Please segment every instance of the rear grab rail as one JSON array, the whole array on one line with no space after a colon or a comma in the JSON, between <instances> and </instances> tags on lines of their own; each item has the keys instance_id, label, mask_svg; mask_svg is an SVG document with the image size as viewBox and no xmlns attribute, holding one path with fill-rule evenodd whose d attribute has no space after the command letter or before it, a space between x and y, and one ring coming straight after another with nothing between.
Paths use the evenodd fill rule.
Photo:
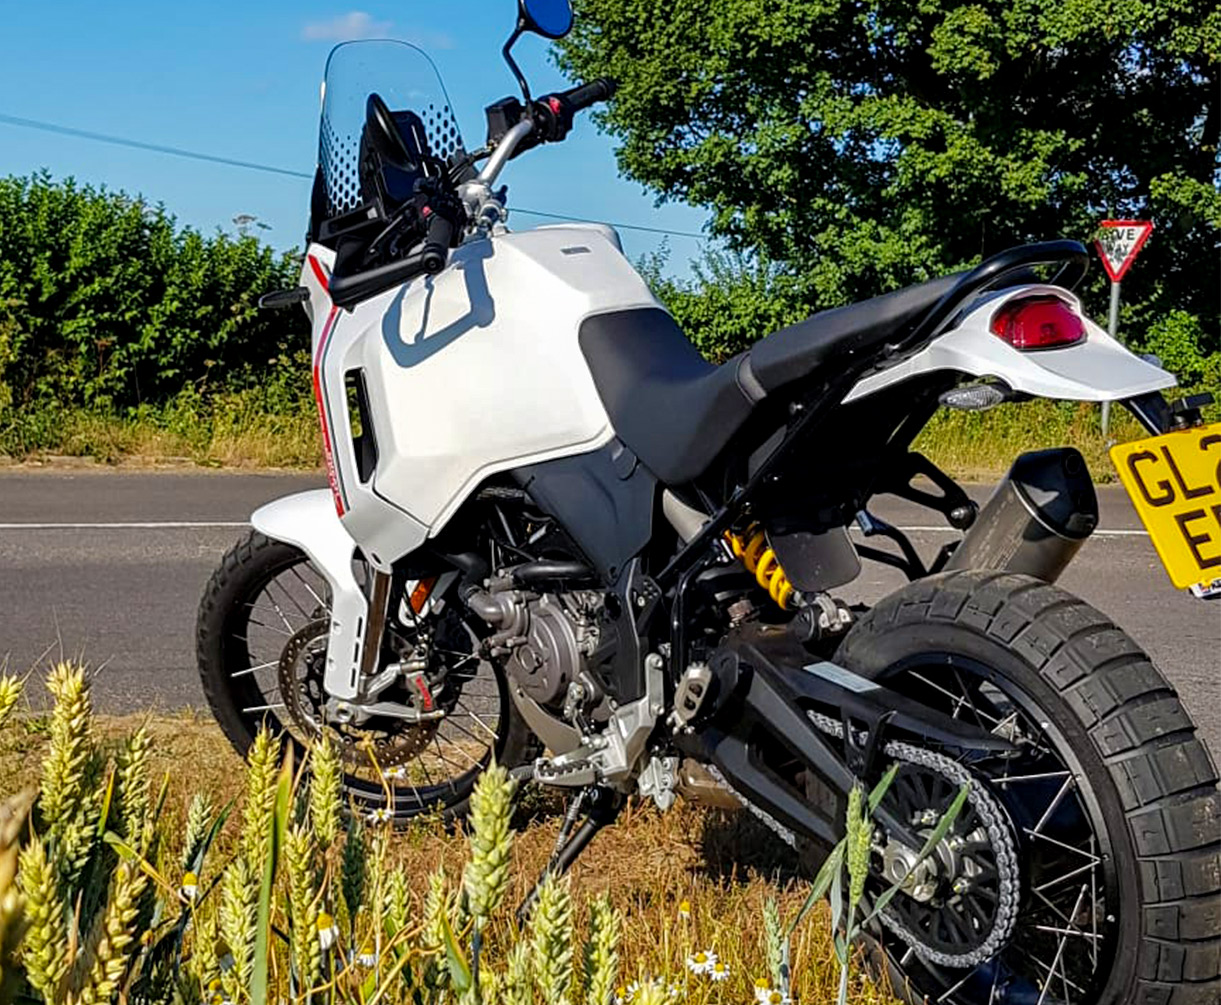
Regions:
<instances>
[{"instance_id":1,"label":"rear grab rail","mask_svg":"<svg viewBox=\"0 0 1221 1005\"><path fill-rule=\"evenodd\" d=\"M982 292L999 287L1002 281L1036 265L1060 264L1061 268L1051 280L1051 284L1073 289L1087 273L1090 259L1087 249L1078 241L1063 239L1010 248L987 259L966 274L945 294L910 332L891 346L888 355L909 355L922 349L940 334L965 303Z\"/></svg>"}]
</instances>

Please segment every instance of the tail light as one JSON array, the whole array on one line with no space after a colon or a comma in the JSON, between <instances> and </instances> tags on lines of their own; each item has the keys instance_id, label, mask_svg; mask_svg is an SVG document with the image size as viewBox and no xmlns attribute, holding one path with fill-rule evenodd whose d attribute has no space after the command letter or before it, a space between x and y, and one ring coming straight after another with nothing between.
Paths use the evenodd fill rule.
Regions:
<instances>
[{"instance_id":1,"label":"tail light","mask_svg":"<svg viewBox=\"0 0 1221 1005\"><path fill-rule=\"evenodd\" d=\"M1040 295L1018 298L1008 301L992 316L991 331L1016 349L1024 351L1054 348L1075 344L1085 339L1086 334L1083 320L1068 303L1056 295Z\"/></svg>"}]
</instances>

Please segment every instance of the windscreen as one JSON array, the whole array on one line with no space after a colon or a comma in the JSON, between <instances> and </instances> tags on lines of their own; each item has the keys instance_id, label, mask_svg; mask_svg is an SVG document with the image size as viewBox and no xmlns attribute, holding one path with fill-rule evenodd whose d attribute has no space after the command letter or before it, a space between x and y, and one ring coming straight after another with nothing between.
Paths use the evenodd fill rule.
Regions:
<instances>
[{"instance_id":1,"label":"windscreen","mask_svg":"<svg viewBox=\"0 0 1221 1005\"><path fill-rule=\"evenodd\" d=\"M368 95L377 92L393 112L412 110L422 122L429 147L428 153L444 161L464 149L458 126L443 84L432 60L419 48L408 43L389 40L364 40L338 44L329 56L324 77L318 159L328 218L356 209L361 201L358 163Z\"/></svg>"}]
</instances>

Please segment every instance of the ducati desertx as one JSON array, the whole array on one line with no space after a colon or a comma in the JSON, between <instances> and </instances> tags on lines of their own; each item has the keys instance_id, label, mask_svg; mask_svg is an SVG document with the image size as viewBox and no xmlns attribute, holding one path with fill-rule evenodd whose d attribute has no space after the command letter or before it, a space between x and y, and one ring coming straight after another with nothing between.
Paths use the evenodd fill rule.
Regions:
<instances>
[{"instance_id":1,"label":"ducati desertx","mask_svg":"<svg viewBox=\"0 0 1221 1005\"><path fill-rule=\"evenodd\" d=\"M1177 585L1217 593L1216 530L1195 511L1221 513L1221 427L1202 425L1198 400L1166 401L1175 380L1154 361L1133 355L1086 317L1074 292L1089 261L1079 242L1060 240L1012 248L970 270L808 318L718 366L704 361L623 254L608 225L565 224L511 232L499 176L512 158L566 137L576 112L613 95L607 80L534 99L509 50L523 30L558 39L572 26L567 0L523 0L505 54L523 92L489 106L487 145L470 153L431 60L413 45L380 40L339 44L327 62L308 242L299 287L267 296L265 306L303 305L313 324L312 370L330 488L281 498L252 514L253 531L224 558L201 602L197 642L204 687L220 725L241 752L264 722L306 746L325 724L343 741L347 791L364 808L402 820L429 809L461 814L476 777L492 758L539 782L570 789L574 802L552 865L564 870L633 792L666 810L677 797L749 808L782 839L825 850L841 837L846 793L899 769L876 813L870 892L902 884L868 935L902 994L961 1005L1214 1005L1221 1000L1217 771L1173 689L1140 648L1106 617L1053 583L1099 520L1094 485L1080 453L1067 447L1022 455L983 507L910 445L935 411L1035 398L1124 403L1152 436L1126 454L1126 480ZM930 561L869 507L886 493L935 510L959 535ZM863 560L896 566L911 582L869 608L834 595L859 575ZM1200 561L1186 582L1159 516L1173 515ZM949 832L923 860L922 843L964 783L970 796Z\"/></svg>"}]
</instances>

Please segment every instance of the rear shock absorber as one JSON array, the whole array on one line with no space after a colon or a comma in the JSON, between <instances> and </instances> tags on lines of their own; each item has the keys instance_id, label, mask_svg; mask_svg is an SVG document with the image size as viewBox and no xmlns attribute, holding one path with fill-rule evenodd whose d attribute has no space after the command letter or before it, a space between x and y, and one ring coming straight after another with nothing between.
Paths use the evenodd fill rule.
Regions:
<instances>
[{"instance_id":1,"label":"rear shock absorber","mask_svg":"<svg viewBox=\"0 0 1221 1005\"><path fill-rule=\"evenodd\" d=\"M751 524L742 534L726 531L725 537L734 554L781 609L789 610L790 604L797 605L801 600L801 594L793 587L768 542L764 530L757 524Z\"/></svg>"}]
</instances>

